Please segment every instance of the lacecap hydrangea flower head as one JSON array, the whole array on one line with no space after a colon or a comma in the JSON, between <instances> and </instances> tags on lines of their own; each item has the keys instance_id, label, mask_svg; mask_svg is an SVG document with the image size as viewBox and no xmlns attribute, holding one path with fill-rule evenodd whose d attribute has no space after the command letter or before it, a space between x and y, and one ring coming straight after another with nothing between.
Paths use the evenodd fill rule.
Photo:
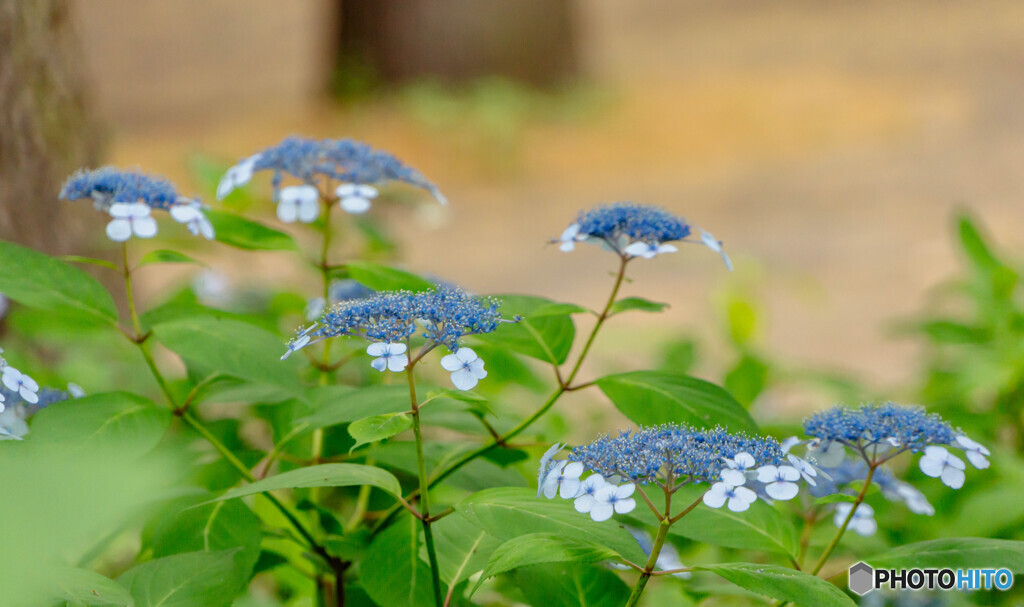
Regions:
<instances>
[{"instance_id":1,"label":"lacecap hydrangea flower head","mask_svg":"<svg viewBox=\"0 0 1024 607\"><path fill-rule=\"evenodd\" d=\"M598 206L580 212L575 221L566 228L561 237L552 241L560 244L560 250L568 252L574 249L577 242L596 243L626 259L640 257L649 259L661 254L679 251L677 247L669 243L678 241L701 244L720 254L728 269L732 269L731 261L722 248L722 244L709 233L700 228L700 240L689 239L692 229L690 224L685 219L657 206L628 202L617 202Z\"/></svg>"},{"instance_id":2,"label":"lacecap hydrangea flower head","mask_svg":"<svg viewBox=\"0 0 1024 607\"><path fill-rule=\"evenodd\" d=\"M904 503L913 513L932 515L935 509L920 491L909 484L896 478L883 464L905 452L922 455L917 464L926 475L939 479L949 488L958 489L965 483L966 463L949 449L957 449L978 469L988 468L989 450L954 428L938 415L917 407L887 403L864 405L855 408L839 406L814 414L805 420L804 429L810 440L789 439L785 444L786 449L806 445L806 458L818 466L823 474L811 493L818 497L839 493L855 494L848 484L871 476L872 482L878 485L885 499ZM877 527L871 518L874 511L862 503L851 521L851 528L863 535L871 535ZM850 512L850 505L839 504L836 518L839 526Z\"/></svg>"},{"instance_id":3,"label":"lacecap hydrangea flower head","mask_svg":"<svg viewBox=\"0 0 1024 607\"><path fill-rule=\"evenodd\" d=\"M441 366L450 373L453 384L460 390L470 390L487 375L483 360L470 348L460 344L463 336L493 332L504 321L499 313L500 303L496 299L476 296L454 286L442 286L434 290L421 292L397 291L379 292L363 298L340 302L331 308L314 324L300 331L291 341L283 358L308 345L333 337L357 337L372 342L365 351L375 359L370 364L378 371L401 372L410 364L409 350L410 340L417 336L425 339L425 344L411 362L417 361L438 346L445 346L451 353L441 359Z\"/></svg>"},{"instance_id":4,"label":"lacecap hydrangea flower head","mask_svg":"<svg viewBox=\"0 0 1024 607\"><path fill-rule=\"evenodd\" d=\"M706 483L711 485L702 498L705 505L716 508L726 505L734 512L746 511L757 498L787 500L796 496L801 475L796 468L786 463L782 449L776 439L729 432L722 428L698 429L685 425L668 424L621 432L618 436L602 435L589 444L574 448L564 460L553 459L562 446L557 444L542 457L539 473L539 495L572 499L577 510L591 515L595 521L607 520L614 513L627 513L635 507L635 500L631 497L637 484L657 485L669 493L684 485Z\"/></svg>"},{"instance_id":5,"label":"lacecap hydrangea flower head","mask_svg":"<svg viewBox=\"0 0 1024 607\"><path fill-rule=\"evenodd\" d=\"M59 197L68 200L92 199L96 209L109 214L111 219L106 228L107 237L116 242L124 242L133 237L151 238L157 234L157 223L151 212L156 210L168 212L175 221L185 225L192 234L209 239L214 239L214 229L204 212L205 206L198 200L181 195L173 185L165 179L132 170L125 170L109 166L94 170L80 170L66 180Z\"/></svg>"},{"instance_id":6,"label":"lacecap hydrangea flower head","mask_svg":"<svg viewBox=\"0 0 1024 607\"><path fill-rule=\"evenodd\" d=\"M375 186L395 181L403 182L426 190L442 204L448 203L436 186L415 169L388 153L352 139L328 139L318 140L299 137L290 137L249 157L229 169L220 181L217 191L217 199L222 199L235 189L249 182L255 172L268 170L273 172L272 182L279 220L290 223L297 221L311 223L319 217L321 201L329 206L336 201L343 210L351 214L366 213L379 193ZM301 185L281 187L286 174L301 181Z\"/></svg>"}]
</instances>

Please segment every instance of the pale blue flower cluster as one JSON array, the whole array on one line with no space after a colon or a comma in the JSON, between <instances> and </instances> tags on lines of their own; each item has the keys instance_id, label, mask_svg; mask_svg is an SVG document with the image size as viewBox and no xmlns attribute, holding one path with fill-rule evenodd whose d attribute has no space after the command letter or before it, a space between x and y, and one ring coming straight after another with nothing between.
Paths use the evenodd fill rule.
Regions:
<instances>
[{"instance_id":1,"label":"pale blue flower cluster","mask_svg":"<svg viewBox=\"0 0 1024 607\"><path fill-rule=\"evenodd\" d=\"M375 293L364 298L340 302L327 311L316 323L302 330L289 343L285 358L295 351L327 338L343 336L359 337L373 342L366 351L376 359L371 365L378 370L402 371L409 364L407 341L418 333L426 339L430 348L443 345L453 353L441 359L442 368L451 373L453 383L461 390L469 390L487 375L483 362L472 349L460 346L460 339L466 335L490 333L503 321L499 313L500 303L497 299L472 295L459 288L445 285L431 291L418 292L398 291Z\"/></svg>"},{"instance_id":2,"label":"pale blue flower cluster","mask_svg":"<svg viewBox=\"0 0 1024 607\"><path fill-rule=\"evenodd\" d=\"M327 179L350 186L338 192L339 198L354 197L366 202L365 208L353 207L355 214L370 208L366 200L375 196L375 192L363 191L351 185L379 184L391 181L400 181L426 190L440 202L447 203L438 188L418 171L385 151L375 149L367 144L350 139L312 139L300 137L289 137L274 146L265 149L242 161L227 172L218 189L218 198L222 198L235 188L248 182L254 172L270 169L274 174L272 181L276 199L280 199L281 186L285 173L311 186L317 186Z\"/></svg>"},{"instance_id":3,"label":"pale blue flower cluster","mask_svg":"<svg viewBox=\"0 0 1024 607\"><path fill-rule=\"evenodd\" d=\"M560 237L552 242L560 243L560 249L567 252L573 250L576 242L595 242L626 259L641 257L649 260L657 255L679 251L671 242L678 241L690 242L706 246L722 256L727 268L732 269L732 263L722 248L722 243L702 229L700 240L685 240L691 233L691 227L686 220L660 207L632 202L615 202L580 212L575 222L569 225Z\"/></svg>"},{"instance_id":4,"label":"pale blue flower cluster","mask_svg":"<svg viewBox=\"0 0 1024 607\"><path fill-rule=\"evenodd\" d=\"M616 437L602 435L589 444L577 447L568 456L569 461L581 463L585 468L609 477L616 476L643 484L664 482L670 474L674 481L705 482L714 483L720 479L722 471L728 467L727 461L742 453L747 453L760 465L782 465L783 454L778 442L771 438L751 437L743 433L731 434L721 427L710 429L696 429L686 425L667 424L622 432Z\"/></svg>"},{"instance_id":5,"label":"pale blue flower cluster","mask_svg":"<svg viewBox=\"0 0 1024 607\"><path fill-rule=\"evenodd\" d=\"M922 451L929 445L943 445L952 443L958 433L938 415L928 413L922 408L887 403L882 405L864 405L858 408L836 407L814 414L804 421L804 433L827 443L837 442L856 450L872 452L894 448L916 452Z\"/></svg>"},{"instance_id":6,"label":"pale blue flower cluster","mask_svg":"<svg viewBox=\"0 0 1024 607\"><path fill-rule=\"evenodd\" d=\"M198 200L182 196L170 182L163 178L108 166L95 170L80 170L66 180L60 194L60 198L70 200L91 199L96 209L108 213L112 219L106 229L107 237L116 242L124 242L133 237L151 238L157 234L157 222L151 215L151 210L163 210L168 212L175 221L184 225L194 235L214 239L214 229L204 212L205 206Z\"/></svg>"},{"instance_id":7,"label":"pale blue flower cluster","mask_svg":"<svg viewBox=\"0 0 1024 607\"><path fill-rule=\"evenodd\" d=\"M130 170L125 170L110 166L106 166L95 170L79 170L65 181L60 194L61 199L71 200L88 199L93 200L98 209L106 210L115 202L133 203L141 202L154 209L168 210L182 198L174 186L167 179Z\"/></svg>"}]
</instances>

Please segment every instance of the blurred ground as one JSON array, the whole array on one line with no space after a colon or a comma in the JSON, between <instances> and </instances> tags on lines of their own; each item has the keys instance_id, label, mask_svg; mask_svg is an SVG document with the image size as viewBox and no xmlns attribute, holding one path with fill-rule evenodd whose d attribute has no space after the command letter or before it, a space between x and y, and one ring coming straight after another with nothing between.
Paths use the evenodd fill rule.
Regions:
<instances>
[{"instance_id":1,"label":"blurred ground","mask_svg":"<svg viewBox=\"0 0 1024 607\"><path fill-rule=\"evenodd\" d=\"M320 8L317 2L297 2L292 23L261 22L260 10L246 11L246 29L230 18L197 27L190 14L160 3L160 29L179 45L126 43L111 36L119 26L97 17L83 19L83 36L95 72L106 61L118 79L101 78L102 104L115 128L112 162L140 166L188 183L188 155L204 151L231 162L289 134L360 138L402 156L439 184L452 202L449 213L393 211L395 229L405 237L404 258L411 269L440 275L481 292L521 291L598 306L606 296L614 261L607 254L585 246L568 255L543 244L570 223L578 209L603 201L632 199L675 209L724 240L738 267L729 279L719 261L704 249L686 247L674 256L639 262L625 293L673 303L665 316L634 315L598 343L606 361L648 350L671 330L714 333L713 292L728 280L756 285L770 320L763 337L769 349L802 363L851 369L879 385L907 378L914 346L886 337L885 323L920 307L929 288L954 270L951 216L956 208L970 208L1008 249L1023 255L1024 176L1024 4L987 0L964 3L922 1L884 2L757 1L703 2L594 0L579 3L585 64L597 98L568 120L499 112L479 136L473 116L434 121L422 117L423 103L407 95L342 108L312 101L306 66L284 78L296 58L307 56ZM174 82L165 100L137 112L111 101L154 83L123 76L133 70L118 61L159 66ZM199 112L181 91L202 85L216 71L204 65L230 67L234 80L213 82L217 107ZM267 257L232 256L240 271L274 273L278 267ZM266 52L278 40L285 50ZM142 8L132 18L151 19Z\"/></svg>"}]
</instances>

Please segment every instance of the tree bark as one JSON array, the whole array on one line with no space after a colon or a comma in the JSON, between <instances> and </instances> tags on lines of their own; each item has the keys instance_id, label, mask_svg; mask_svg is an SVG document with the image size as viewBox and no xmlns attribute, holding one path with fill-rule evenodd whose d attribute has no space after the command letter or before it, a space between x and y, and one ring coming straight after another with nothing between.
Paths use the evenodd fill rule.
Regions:
<instances>
[{"instance_id":1,"label":"tree bark","mask_svg":"<svg viewBox=\"0 0 1024 607\"><path fill-rule=\"evenodd\" d=\"M575 75L578 69L573 16L569 0L341 0L339 13L338 64L340 81L375 79L393 83L431 77L446 82L456 82L492 75L500 75L539 85L551 84Z\"/></svg>"},{"instance_id":2,"label":"tree bark","mask_svg":"<svg viewBox=\"0 0 1024 607\"><path fill-rule=\"evenodd\" d=\"M97 124L91 118L87 101L83 62L73 30L68 0L0 0L0 236L52 254L83 253L81 242L95 234L95 225L70 225L61 212L57 194L65 177L79 167L92 166L98 156L100 139ZM103 221L97 214L96 225Z\"/></svg>"}]
</instances>

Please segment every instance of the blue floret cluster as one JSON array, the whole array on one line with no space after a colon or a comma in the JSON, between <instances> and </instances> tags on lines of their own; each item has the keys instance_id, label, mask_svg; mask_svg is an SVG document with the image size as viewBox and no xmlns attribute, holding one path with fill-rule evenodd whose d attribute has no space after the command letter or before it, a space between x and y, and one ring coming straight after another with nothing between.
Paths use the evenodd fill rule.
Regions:
<instances>
[{"instance_id":1,"label":"blue floret cluster","mask_svg":"<svg viewBox=\"0 0 1024 607\"><path fill-rule=\"evenodd\" d=\"M641 241L649 243L661 243L684 239L690 234L691 228L685 220L660 207L630 202L616 202L580 212L576 220L581 235L605 240L616 245L625 237L630 242Z\"/></svg>"},{"instance_id":2,"label":"blue floret cluster","mask_svg":"<svg viewBox=\"0 0 1024 607\"><path fill-rule=\"evenodd\" d=\"M644 484L665 481L670 473L674 481L717 483L725 465L723 460L733 458L739 453L746 452L753 456L759 465L781 465L784 455L778 442L772 438L751 437L742 433L731 433L720 427L709 429L696 429L687 425L667 424L642 428L636 431L623 431L616 437L602 435L589 444L574 448L568 457L569 461L579 462L586 468L609 478L615 476Z\"/></svg>"},{"instance_id":3,"label":"blue floret cluster","mask_svg":"<svg viewBox=\"0 0 1024 607\"><path fill-rule=\"evenodd\" d=\"M958 433L937 414L927 413L923 408L886 403L881 405L863 405L857 408L836 407L814 414L804 421L805 433L826 442L834 441L858 449L884 444L902 448L915 452L923 451L926 446L951 444Z\"/></svg>"},{"instance_id":4,"label":"blue floret cluster","mask_svg":"<svg viewBox=\"0 0 1024 607\"><path fill-rule=\"evenodd\" d=\"M419 172L387 152L375 149L365 143L350 139L314 139L299 137L289 137L274 146L264 149L253 156L252 171L274 170L273 185L277 192L286 173L309 184L316 184L324 177L346 183L373 184L391 181L399 181L428 190L436 199L444 200L438 188Z\"/></svg>"},{"instance_id":5,"label":"blue floret cluster","mask_svg":"<svg viewBox=\"0 0 1024 607\"><path fill-rule=\"evenodd\" d=\"M377 293L364 298L338 303L321 317L313 330L301 333L312 338L324 338L340 336L357 336L376 342L399 343L415 335L418 327L422 328L421 336L454 351L458 349L458 341L464 335L488 333L494 331L502 320L499 312L500 302L496 299L476 296L456 287L444 286L435 290L422 292L397 291Z\"/></svg>"},{"instance_id":6,"label":"blue floret cluster","mask_svg":"<svg viewBox=\"0 0 1024 607\"><path fill-rule=\"evenodd\" d=\"M79 170L65 181L59 198L68 200L91 199L99 210L107 210L114 203L121 202L126 203L141 202L154 209L167 210L182 198L174 186L165 179L135 171L106 166L95 170Z\"/></svg>"}]
</instances>

